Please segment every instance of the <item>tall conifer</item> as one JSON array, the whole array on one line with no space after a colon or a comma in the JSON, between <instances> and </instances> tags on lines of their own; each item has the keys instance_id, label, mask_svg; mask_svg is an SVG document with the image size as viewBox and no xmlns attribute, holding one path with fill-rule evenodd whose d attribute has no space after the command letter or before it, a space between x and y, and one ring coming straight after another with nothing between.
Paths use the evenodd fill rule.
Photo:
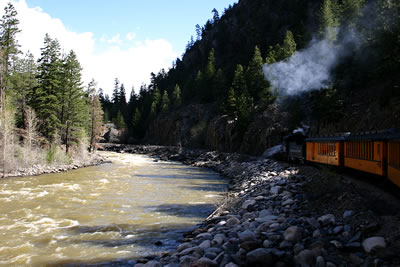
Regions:
<instances>
[{"instance_id":1,"label":"tall conifer","mask_svg":"<svg viewBox=\"0 0 400 267\"><path fill-rule=\"evenodd\" d=\"M88 115L88 109L85 101L81 77L81 71L82 69L74 51L70 51L65 60L65 63L63 67L63 73L65 77L65 84L63 85L65 88L65 121L63 127L65 134L64 142L66 147L66 152L69 152L69 148L73 142L78 142L81 137L81 133L85 128L85 123L89 121Z\"/></svg>"},{"instance_id":2,"label":"tall conifer","mask_svg":"<svg viewBox=\"0 0 400 267\"><path fill-rule=\"evenodd\" d=\"M60 55L60 46L57 39L52 40L47 33L44 40L44 46L41 50L41 57L38 61L39 64L38 69L38 88L36 89L36 93L34 101L34 107L41 123L40 132L51 142L55 141L57 130L60 125L60 119L58 116L61 107L59 95L61 91L62 81L62 72L61 74L62 63Z\"/></svg>"}]
</instances>

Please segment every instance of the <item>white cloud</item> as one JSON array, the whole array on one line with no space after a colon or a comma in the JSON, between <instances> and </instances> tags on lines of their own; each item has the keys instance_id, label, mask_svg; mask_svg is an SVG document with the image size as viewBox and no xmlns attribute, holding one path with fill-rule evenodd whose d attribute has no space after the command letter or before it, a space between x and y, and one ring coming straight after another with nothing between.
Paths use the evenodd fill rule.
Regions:
<instances>
[{"instance_id":1,"label":"white cloud","mask_svg":"<svg viewBox=\"0 0 400 267\"><path fill-rule=\"evenodd\" d=\"M128 32L126 35L126 39L130 41L136 38L136 34L132 32Z\"/></svg>"},{"instance_id":2,"label":"white cloud","mask_svg":"<svg viewBox=\"0 0 400 267\"><path fill-rule=\"evenodd\" d=\"M112 44L121 45L123 44L123 41L121 39L120 34L118 34L114 36L109 40L108 39L108 43Z\"/></svg>"},{"instance_id":3,"label":"white cloud","mask_svg":"<svg viewBox=\"0 0 400 267\"><path fill-rule=\"evenodd\" d=\"M114 79L117 78L124 84L128 94L132 86L135 86L136 93L142 83L148 83L151 71L156 73L162 68L167 68L171 66L172 62L178 55L169 42L164 39L137 41L130 47L122 46L121 34L118 34L108 40L105 38L106 34L102 35L97 42L92 32L79 33L71 32L65 26L61 20L52 17L48 14L42 11L41 7L29 8L24 0L15 0L14 5L17 10L20 23L19 27L22 31L18 38L21 48L24 52L28 50L34 54L36 58L40 58L40 48L43 47L44 36L47 32L53 38L57 38L65 52L74 49L83 68L83 80L86 85L93 77L98 83L98 87L103 89L106 93L111 94L113 86ZM125 36L127 40L132 40L136 37L134 33L129 33ZM0 7L2 11L8 0L0 0ZM102 42L103 48L100 52L96 52L95 48ZM105 43L109 43L109 46L104 49Z\"/></svg>"}]
</instances>

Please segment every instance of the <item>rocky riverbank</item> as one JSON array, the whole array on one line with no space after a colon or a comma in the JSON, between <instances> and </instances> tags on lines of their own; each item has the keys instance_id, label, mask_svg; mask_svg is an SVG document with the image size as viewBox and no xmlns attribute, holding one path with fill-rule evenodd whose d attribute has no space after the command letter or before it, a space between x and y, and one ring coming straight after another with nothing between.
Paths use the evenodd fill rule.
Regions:
<instances>
[{"instance_id":1,"label":"rocky riverbank","mask_svg":"<svg viewBox=\"0 0 400 267\"><path fill-rule=\"evenodd\" d=\"M59 173L67 171L85 167L94 166L108 162L105 158L97 154L90 154L90 157L84 160L75 160L70 164L35 164L28 168L20 168L14 171L12 171L6 174L6 178L10 177L33 176L44 174L55 173Z\"/></svg>"},{"instance_id":2,"label":"rocky riverbank","mask_svg":"<svg viewBox=\"0 0 400 267\"><path fill-rule=\"evenodd\" d=\"M114 261L110 265L160 266L316 266L320 267L345 266L400 266L400 208L399 199L383 192L373 186L328 170L302 165L297 166L268 159L200 150L190 150L173 147L105 145L107 150L129 153L142 153L159 157L164 160L176 160L193 165L211 168L230 179L231 185L225 199L200 227L185 236L184 242L175 250L151 257L127 261Z\"/></svg>"}]
</instances>

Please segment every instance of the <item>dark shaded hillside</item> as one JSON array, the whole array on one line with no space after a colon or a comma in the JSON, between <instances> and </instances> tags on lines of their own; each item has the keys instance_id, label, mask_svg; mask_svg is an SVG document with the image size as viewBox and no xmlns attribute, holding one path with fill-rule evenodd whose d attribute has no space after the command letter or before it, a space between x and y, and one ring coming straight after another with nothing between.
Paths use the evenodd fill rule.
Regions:
<instances>
[{"instance_id":1,"label":"dark shaded hillside","mask_svg":"<svg viewBox=\"0 0 400 267\"><path fill-rule=\"evenodd\" d=\"M127 127L128 136L135 137L136 142L143 140L147 143L204 147L225 151L235 151L251 154L260 154L267 148L280 143L281 137L302 124L310 125L313 134L341 131L356 131L400 127L399 108L399 98L400 42L399 3L388 0L314 0L310 1L292 0L277 1L267 0L243 0L231 7L227 8L221 16L213 9L213 17L202 27L196 25L197 36L189 41L185 52L168 71L162 70L157 74L151 73L151 84L142 86L139 95L131 95L128 103L122 103L125 96L117 82L112 100L102 98L106 114L121 128ZM324 40L334 48L346 43L329 71L329 78L318 88L302 88L296 93L288 94L265 79L262 69L264 65L279 62L290 64L292 58L308 48L312 40ZM348 32L356 32L357 41L348 42ZM335 51L326 50L328 54Z\"/></svg>"},{"instance_id":2,"label":"dark shaded hillside","mask_svg":"<svg viewBox=\"0 0 400 267\"><path fill-rule=\"evenodd\" d=\"M300 1L286 0L277 2L275 1L242 1L232 8L227 10L223 16L216 22L208 21L203 29L202 35L202 39L189 46L183 57L182 62L183 67L177 65L176 70L177 72L182 69L193 75L199 70L204 69L207 63L207 56L212 47L215 49L217 68L223 68L231 77L237 64L247 65L254 53L254 47L257 45L265 56L269 47L282 42L287 30L291 30L299 44L304 44L308 42L310 37L305 34L305 27L313 29L312 25L316 25L315 17L309 17L307 13L312 13L319 1ZM174 72L170 73L173 79Z\"/></svg>"}]
</instances>

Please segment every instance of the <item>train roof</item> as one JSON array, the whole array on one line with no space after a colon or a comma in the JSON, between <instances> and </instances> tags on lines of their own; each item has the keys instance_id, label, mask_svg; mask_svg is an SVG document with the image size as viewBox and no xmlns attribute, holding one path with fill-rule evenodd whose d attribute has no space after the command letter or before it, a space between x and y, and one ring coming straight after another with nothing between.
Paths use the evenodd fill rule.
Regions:
<instances>
[{"instance_id":1,"label":"train roof","mask_svg":"<svg viewBox=\"0 0 400 267\"><path fill-rule=\"evenodd\" d=\"M372 140L370 141L379 140L385 140L389 138L397 132L397 130L395 129L390 129L392 130L373 131L356 133L348 135L345 139L346 140L355 140L353 141L360 140Z\"/></svg>"},{"instance_id":2,"label":"train roof","mask_svg":"<svg viewBox=\"0 0 400 267\"><path fill-rule=\"evenodd\" d=\"M400 140L400 129L393 129L391 133L388 135L388 139Z\"/></svg>"},{"instance_id":3,"label":"train roof","mask_svg":"<svg viewBox=\"0 0 400 267\"><path fill-rule=\"evenodd\" d=\"M312 137L306 139L306 141L311 142L323 142L336 141L336 142L345 140L354 141L361 140L359 141L365 140L369 140L373 141L376 140L399 139L400 141L400 130L398 129L389 129L391 130L373 131L353 133L341 133L333 135L329 135Z\"/></svg>"},{"instance_id":4,"label":"train roof","mask_svg":"<svg viewBox=\"0 0 400 267\"><path fill-rule=\"evenodd\" d=\"M306 139L306 141L311 142L323 142L336 141L336 142L345 140L346 135L350 134L348 133L337 133L339 134L331 135L326 135L311 137Z\"/></svg>"}]
</instances>

